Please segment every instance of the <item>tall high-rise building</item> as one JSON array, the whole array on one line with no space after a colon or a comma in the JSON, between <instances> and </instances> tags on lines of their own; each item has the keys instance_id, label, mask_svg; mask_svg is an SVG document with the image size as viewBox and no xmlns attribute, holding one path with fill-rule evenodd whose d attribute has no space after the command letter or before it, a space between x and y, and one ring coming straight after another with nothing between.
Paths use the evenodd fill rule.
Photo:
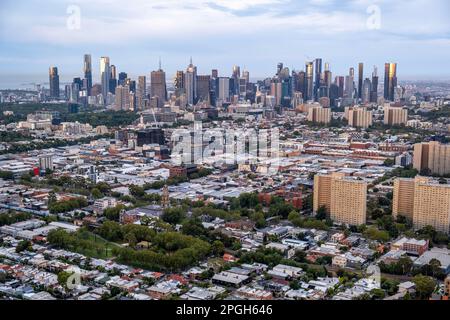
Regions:
<instances>
[{"instance_id":1,"label":"tall high-rise building","mask_svg":"<svg viewBox=\"0 0 450 320\"><path fill-rule=\"evenodd\" d=\"M214 79L218 78L218 70L216 69L212 69L211 75L212 79Z\"/></svg>"},{"instance_id":2,"label":"tall high-rise building","mask_svg":"<svg viewBox=\"0 0 450 320\"><path fill-rule=\"evenodd\" d=\"M109 57L101 57L100 62L100 74L101 78L102 94L105 101L108 95L110 86L110 78L111 74L110 65L110 61Z\"/></svg>"},{"instance_id":3,"label":"tall high-rise building","mask_svg":"<svg viewBox=\"0 0 450 320\"><path fill-rule=\"evenodd\" d=\"M58 69L57 67L50 67L49 70L49 79L50 93L50 97L55 98L59 98L60 94L60 89Z\"/></svg>"},{"instance_id":4,"label":"tall high-rise building","mask_svg":"<svg viewBox=\"0 0 450 320\"><path fill-rule=\"evenodd\" d=\"M370 102L371 101L372 85L372 84L369 78L366 78L363 83L362 88L361 99L362 103L366 104Z\"/></svg>"},{"instance_id":5,"label":"tall high-rise building","mask_svg":"<svg viewBox=\"0 0 450 320\"><path fill-rule=\"evenodd\" d=\"M430 178L419 176L413 179L405 179L401 178L394 180L393 205L393 215L395 219L398 215L406 217L411 220L415 229L421 229L426 226L432 226L435 230L449 234L450 223L450 185L446 184L440 184L434 181Z\"/></svg>"},{"instance_id":6,"label":"tall high-rise building","mask_svg":"<svg viewBox=\"0 0 450 320\"><path fill-rule=\"evenodd\" d=\"M319 58L315 60L315 71L314 96L316 101L317 101L319 97L318 92L321 85L322 69L322 60L323 59Z\"/></svg>"},{"instance_id":7,"label":"tall high-rise building","mask_svg":"<svg viewBox=\"0 0 450 320\"><path fill-rule=\"evenodd\" d=\"M306 88L305 97L304 101L313 100L314 98L314 93L313 95L314 89L314 81L313 66L314 62L307 62L305 67L306 72L305 77L306 77L305 90Z\"/></svg>"},{"instance_id":8,"label":"tall high-rise building","mask_svg":"<svg viewBox=\"0 0 450 320\"><path fill-rule=\"evenodd\" d=\"M231 102L230 101L230 78L226 77L220 77L215 81L217 81L216 90L217 90L216 94L217 100L223 103Z\"/></svg>"},{"instance_id":9,"label":"tall high-rise building","mask_svg":"<svg viewBox=\"0 0 450 320\"><path fill-rule=\"evenodd\" d=\"M69 102L73 103L77 103L79 102L80 92L81 91L83 82L82 81L80 78L74 78L72 83L69 87L70 91L68 98Z\"/></svg>"},{"instance_id":10,"label":"tall high-rise building","mask_svg":"<svg viewBox=\"0 0 450 320\"><path fill-rule=\"evenodd\" d=\"M85 54L84 57L84 69L83 67L85 83L84 89L86 90L87 96L90 96L93 83L92 82L92 62L91 55L89 54Z\"/></svg>"},{"instance_id":11,"label":"tall high-rise building","mask_svg":"<svg viewBox=\"0 0 450 320\"><path fill-rule=\"evenodd\" d=\"M126 79L128 79L128 74L124 72L120 72L118 76L118 85L120 85L124 86L126 83Z\"/></svg>"},{"instance_id":12,"label":"tall high-rise building","mask_svg":"<svg viewBox=\"0 0 450 320\"><path fill-rule=\"evenodd\" d=\"M358 98L361 99L362 99L363 88L364 70L364 65L363 63L359 63L358 68Z\"/></svg>"},{"instance_id":13,"label":"tall high-rise building","mask_svg":"<svg viewBox=\"0 0 450 320\"><path fill-rule=\"evenodd\" d=\"M115 93L115 89L117 85L118 81L117 80L117 69L115 65L111 65L110 70L111 71L110 76L109 92L113 93L113 94Z\"/></svg>"},{"instance_id":14,"label":"tall high-rise building","mask_svg":"<svg viewBox=\"0 0 450 320\"><path fill-rule=\"evenodd\" d=\"M301 71L297 73L296 90L297 91L302 93L302 99L306 101L306 73L303 71Z\"/></svg>"},{"instance_id":15,"label":"tall high-rise building","mask_svg":"<svg viewBox=\"0 0 450 320\"><path fill-rule=\"evenodd\" d=\"M185 79L184 72L182 71L177 71L174 80L175 96L178 97L182 95L185 91L184 92L185 86Z\"/></svg>"},{"instance_id":16,"label":"tall high-rise building","mask_svg":"<svg viewBox=\"0 0 450 320\"><path fill-rule=\"evenodd\" d=\"M406 125L408 118L408 110L401 107L391 107L389 103L384 104L384 124L387 125L391 126L402 125Z\"/></svg>"},{"instance_id":17,"label":"tall high-rise building","mask_svg":"<svg viewBox=\"0 0 450 320\"><path fill-rule=\"evenodd\" d=\"M208 75L198 75L197 78L197 89L198 101L205 102L209 102L210 100L210 94L211 88L210 83L211 85L211 77Z\"/></svg>"},{"instance_id":18,"label":"tall high-rise building","mask_svg":"<svg viewBox=\"0 0 450 320\"><path fill-rule=\"evenodd\" d=\"M120 85L116 87L115 96L115 106L116 110L126 110L126 111L130 110L132 105L131 103L131 99L130 90L128 86L122 86Z\"/></svg>"},{"instance_id":19,"label":"tall high-rise building","mask_svg":"<svg viewBox=\"0 0 450 320\"><path fill-rule=\"evenodd\" d=\"M384 96L385 100L392 101L394 101L395 97L395 89L397 86L397 64L395 63L386 63L385 66L384 90Z\"/></svg>"},{"instance_id":20,"label":"tall high-rise building","mask_svg":"<svg viewBox=\"0 0 450 320\"><path fill-rule=\"evenodd\" d=\"M271 84L270 95L273 96L275 98L275 102L276 106L280 106L281 105L282 97L283 97L282 92L282 83L278 80L274 81L273 80Z\"/></svg>"},{"instance_id":21,"label":"tall high-rise building","mask_svg":"<svg viewBox=\"0 0 450 320\"><path fill-rule=\"evenodd\" d=\"M363 107L346 107L345 110L345 117L348 121L348 125L352 127L359 128L367 128L371 126L373 121L373 115L372 111L367 110L367 108Z\"/></svg>"},{"instance_id":22,"label":"tall high-rise building","mask_svg":"<svg viewBox=\"0 0 450 320\"><path fill-rule=\"evenodd\" d=\"M278 76L283 69L284 65L281 61L280 63L277 64L277 71L276 75Z\"/></svg>"},{"instance_id":23,"label":"tall high-rise building","mask_svg":"<svg viewBox=\"0 0 450 320\"><path fill-rule=\"evenodd\" d=\"M324 86L327 86L325 87L330 88L332 81L332 73L329 69L329 63L327 63L325 64L324 79Z\"/></svg>"},{"instance_id":24,"label":"tall high-rise building","mask_svg":"<svg viewBox=\"0 0 450 320\"><path fill-rule=\"evenodd\" d=\"M146 77L144 76L139 76L138 79L138 83L136 93L136 101L137 109L140 110L144 110L145 108L145 103L147 94L146 81Z\"/></svg>"},{"instance_id":25,"label":"tall high-rise building","mask_svg":"<svg viewBox=\"0 0 450 320\"><path fill-rule=\"evenodd\" d=\"M422 173L430 174L445 175L450 174L450 144L442 144L436 141L429 142L419 143L414 145L414 154L413 167Z\"/></svg>"},{"instance_id":26,"label":"tall high-rise building","mask_svg":"<svg viewBox=\"0 0 450 320\"><path fill-rule=\"evenodd\" d=\"M159 107L163 107L165 102L167 101L167 97L166 80L165 73L160 66L159 70L151 72L151 98L157 98L157 106Z\"/></svg>"},{"instance_id":27,"label":"tall high-rise building","mask_svg":"<svg viewBox=\"0 0 450 320\"><path fill-rule=\"evenodd\" d=\"M378 70L376 66L374 66L374 70L372 74L372 86L371 97L370 102L375 103L377 103L378 99L378 85L379 79L378 74Z\"/></svg>"},{"instance_id":28,"label":"tall high-rise building","mask_svg":"<svg viewBox=\"0 0 450 320\"><path fill-rule=\"evenodd\" d=\"M338 173L326 174L328 175L320 174L315 176L314 179L313 206L313 210L316 214L320 207L325 208L331 220L340 223L351 225L361 225L366 223L367 186L367 182L344 176L344 174Z\"/></svg>"},{"instance_id":29,"label":"tall high-rise building","mask_svg":"<svg viewBox=\"0 0 450 320\"><path fill-rule=\"evenodd\" d=\"M247 84L250 83L250 74L248 70L244 70L242 74L242 78L245 79L245 80Z\"/></svg>"},{"instance_id":30,"label":"tall high-rise building","mask_svg":"<svg viewBox=\"0 0 450 320\"><path fill-rule=\"evenodd\" d=\"M308 121L315 123L322 124L329 124L331 120L331 109L329 108L325 108L319 105L317 106L313 106L308 109L308 115L307 117Z\"/></svg>"},{"instance_id":31,"label":"tall high-rise building","mask_svg":"<svg viewBox=\"0 0 450 320\"><path fill-rule=\"evenodd\" d=\"M351 99L355 98L354 97L355 88L354 77L354 68L350 68L349 73L349 75L345 77L345 84L344 97Z\"/></svg>"},{"instance_id":32,"label":"tall high-rise building","mask_svg":"<svg viewBox=\"0 0 450 320\"><path fill-rule=\"evenodd\" d=\"M336 76L335 82L338 87L338 96L339 98L343 98L345 89L345 77L341 76L337 77Z\"/></svg>"},{"instance_id":33,"label":"tall high-rise building","mask_svg":"<svg viewBox=\"0 0 450 320\"><path fill-rule=\"evenodd\" d=\"M187 102L190 105L194 105L197 101L197 67L193 65L192 61L192 57L191 60L185 74L185 90Z\"/></svg>"}]
</instances>

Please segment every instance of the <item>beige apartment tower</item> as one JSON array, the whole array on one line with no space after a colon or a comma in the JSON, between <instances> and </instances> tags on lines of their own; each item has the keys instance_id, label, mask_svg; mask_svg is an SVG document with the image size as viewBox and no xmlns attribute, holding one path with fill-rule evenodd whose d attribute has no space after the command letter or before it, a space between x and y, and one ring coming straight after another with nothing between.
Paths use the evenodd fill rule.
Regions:
<instances>
[{"instance_id":1,"label":"beige apartment tower","mask_svg":"<svg viewBox=\"0 0 450 320\"><path fill-rule=\"evenodd\" d=\"M373 120L373 116L372 111L367 110L366 108L358 107L359 108L353 107L346 107L345 110L345 117L348 121L348 125L352 127L359 128L368 128L373 125L372 124Z\"/></svg>"},{"instance_id":2,"label":"beige apartment tower","mask_svg":"<svg viewBox=\"0 0 450 320\"><path fill-rule=\"evenodd\" d=\"M396 179L394 183L393 206L393 215L395 219L399 214L412 220L415 229L420 229L426 226L432 226L435 230L440 231L445 233L449 233L450 219L450 185L446 184L439 184L426 177L418 177L414 179Z\"/></svg>"},{"instance_id":3,"label":"beige apartment tower","mask_svg":"<svg viewBox=\"0 0 450 320\"><path fill-rule=\"evenodd\" d=\"M313 210L317 212L320 207L325 206L330 217L335 222L351 225L361 225L366 223L367 186L366 181L356 180L339 173L334 173L327 175L316 175L314 179Z\"/></svg>"},{"instance_id":4,"label":"beige apartment tower","mask_svg":"<svg viewBox=\"0 0 450 320\"><path fill-rule=\"evenodd\" d=\"M421 172L428 169L430 174L445 175L450 174L450 144L442 144L436 141L431 141L433 142L419 143L414 145L414 155L413 164L414 168Z\"/></svg>"},{"instance_id":5,"label":"beige apartment tower","mask_svg":"<svg viewBox=\"0 0 450 320\"><path fill-rule=\"evenodd\" d=\"M388 104L387 103L384 107L384 124L390 126L402 125L406 125L408 118L408 110L400 107L392 107Z\"/></svg>"},{"instance_id":6,"label":"beige apartment tower","mask_svg":"<svg viewBox=\"0 0 450 320\"><path fill-rule=\"evenodd\" d=\"M321 106L314 106L310 108L309 107L308 113L307 120L314 123L323 124L329 124L331 120L331 109L329 108L325 108Z\"/></svg>"}]
</instances>

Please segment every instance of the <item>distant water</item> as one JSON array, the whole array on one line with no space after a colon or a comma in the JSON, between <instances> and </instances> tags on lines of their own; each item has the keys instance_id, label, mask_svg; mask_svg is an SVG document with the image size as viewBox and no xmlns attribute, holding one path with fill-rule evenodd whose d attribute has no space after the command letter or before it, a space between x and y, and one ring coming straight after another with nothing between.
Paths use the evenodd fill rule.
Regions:
<instances>
[{"instance_id":1,"label":"distant water","mask_svg":"<svg viewBox=\"0 0 450 320\"><path fill-rule=\"evenodd\" d=\"M0 74L0 90L11 89L31 90L35 90L37 84L39 84L47 88L49 87L49 81L47 75L38 75L34 74L30 75L10 75ZM67 76L69 77L60 76L60 85L62 89L66 83L67 84L70 83L75 76Z\"/></svg>"}]
</instances>

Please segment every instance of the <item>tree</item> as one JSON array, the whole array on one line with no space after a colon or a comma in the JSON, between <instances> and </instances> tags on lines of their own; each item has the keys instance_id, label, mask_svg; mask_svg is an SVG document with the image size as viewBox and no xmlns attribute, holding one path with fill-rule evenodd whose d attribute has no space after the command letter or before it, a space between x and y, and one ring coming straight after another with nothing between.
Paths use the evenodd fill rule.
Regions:
<instances>
[{"instance_id":1,"label":"tree","mask_svg":"<svg viewBox=\"0 0 450 320\"><path fill-rule=\"evenodd\" d=\"M140 198L144 196L145 195L145 191L143 187L138 186L134 185L131 185L129 188L130 194L135 197L138 198Z\"/></svg>"},{"instance_id":2,"label":"tree","mask_svg":"<svg viewBox=\"0 0 450 320\"><path fill-rule=\"evenodd\" d=\"M427 239L428 239L431 241L435 238L436 234L436 231L432 226L428 225L418 231L418 233Z\"/></svg>"},{"instance_id":3,"label":"tree","mask_svg":"<svg viewBox=\"0 0 450 320\"><path fill-rule=\"evenodd\" d=\"M14 175L13 172L9 171L1 171L0 169L0 179L8 180L12 180L14 179Z\"/></svg>"},{"instance_id":4,"label":"tree","mask_svg":"<svg viewBox=\"0 0 450 320\"><path fill-rule=\"evenodd\" d=\"M395 280L383 278L381 280L381 288L385 290L390 296L396 294L398 290L399 282L396 280Z\"/></svg>"},{"instance_id":5,"label":"tree","mask_svg":"<svg viewBox=\"0 0 450 320\"><path fill-rule=\"evenodd\" d=\"M165 209L161 217L163 221L164 221L171 224L179 224L185 217L186 213L184 208L180 207L174 207L176 208L171 208Z\"/></svg>"},{"instance_id":6,"label":"tree","mask_svg":"<svg viewBox=\"0 0 450 320\"><path fill-rule=\"evenodd\" d=\"M276 202L270 205L269 212L270 216L280 216L284 218L288 218L288 215L295 209L292 204L284 202L283 198L282 200L281 198L281 202Z\"/></svg>"},{"instance_id":7,"label":"tree","mask_svg":"<svg viewBox=\"0 0 450 320\"><path fill-rule=\"evenodd\" d=\"M27 251L32 251L32 245L30 241L26 240L23 240L19 242L16 248L16 252L19 253L26 250Z\"/></svg>"},{"instance_id":8,"label":"tree","mask_svg":"<svg viewBox=\"0 0 450 320\"><path fill-rule=\"evenodd\" d=\"M363 233L364 236L372 240L376 240L378 241L385 242L389 241L390 237L388 232L381 230L376 229L378 228L372 227L368 227Z\"/></svg>"},{"instance_id":9,"label":"tree","mask_svg":"<svg viewBox=\"0 0 450 320\"><path fill-rule=\"evenodd\" d=\"M97 231L100 236L110 241L117 241L122 239L122 233L121 226L117 223L113 221L105 221L102 225Z\"/></svg>"},{"instance_id":10,"label":"tree","mask_svg":"<svg viewBox=\"0 0 450 320\"><path fill-rule=\"evenodd\" d=\"M394 160L390 158L389 158L385 160L383 164L383 165L387 167L391 167L391 166L395 165L395 160Z\"/></svg>"},{"instance_id":11,"label":"tree","mask_svg":"<svg viewBox=\"0 0 450 320\"><path fill-rule=\"evenodd\" d=\"M195 219L189 219L184 222L181 229L182 233L196 237L204 236L207 234L207 230L203 227L202 222L197 218L193 218Z\"/></svg>"},{"instance_id":12,"label":"tree","mask_svg":"<svg viewBox=\"0 0 450 320\"><path fill-rule=\"evenodd\" d=\"M126 240L131 247L135 247L137 243L137 239L134 233L130 232L128 233L124 236L124 240Z\"/></svg>"},{"instance_id":13,"label":"tree","mask_svg":"<svg viewBox=\"0 0 450 320\"><path fill-rule=\"evenodd\" d=\"M223 243L221 241L217 240L215 240L212 244L212 249L211 247L212 253L216 256L218 256L223 255L225 247Z\"/></svg>"},{"instance_id":14,"label":"tree","mask_svg":"<svg viewBox=\"0 0 450 320\"><path fill-rule=\"evenodd\" d=\"M416 294L419 298L423 299L427 299L431 296L434 291L436 286L436 282L432 277L421 275L416 275L413 279L414 284L415 282L416 288Z\"/></svg>"},{"instance_id":15,"label":"tree","mask_svg":"<svg viewBox=\"0 0 450 320\"><path fill-rule=\"evenodd\" d=\"M60 285L67 289L68 283L69 278L73 275L73 273L64 271L60 271L57 276L58 282Z\"/></svg>"},{"instance_id":16,"label":"tree","mask_svg":"<svg viewBox=\"0 0 450 320\"><path fill-rule=\"evenodd\" d=\"M371 290L372 297L376 300L381 300L385 298L385 294L386 295L384 290L380 289L375 289Z\"/></svg>"},{"instance_id":17,"label":"tree","mask_svg":"<svg viewBox=\"0 0 450 320\"><path fill-rule=\"evenodd\" d=\"M241 207L244 208L254 208L257 204L258 206L259 202L258 195L255 193L244 193L239 196L239 202Z\"/></svg>"},{"instance_id":18,"label":"tree","mask_svg":"<svg viewBox=\"0 0 450 320\"><path fill-rule=\"evenodd\" d=\"M91 192L92 197L95 199L99 199L103 197L104 196L101 191L97 188L93 188Z\"/></svg>"},{"instance_id":19,"label":"tree","mask_svg":"<svg viewBox=\"0 0 450 320\"><path fill-rule=\"evenodd\" d=\"M317 209L316 219L321 220L325 220L327 217L327 210L326 206L320 206L318 210Z\"/></svg>"},{"instance_id":20,"label":"tree","mask_svg":"<svg viewBox=\"0 0 450 320\"><path fill-rule=\"evenodd\" d=\"M108 208L104 210L103 215L109 220L115 221L119 221L121 211L126 208L125 206L121 205L117 205L117 206L112 208Z\"/></svg>"},{"instance_id":21,"label":"tree","mask_svg":"<svg viewBox=\"0 0 450 320\"><path fill-rule=\"evenodd\" d=\"M256 228L262 228L266 227L267 223L263 213L261 212L255 212L251 217L252 220L256 222Z\"/></svg>"}]
</instances>

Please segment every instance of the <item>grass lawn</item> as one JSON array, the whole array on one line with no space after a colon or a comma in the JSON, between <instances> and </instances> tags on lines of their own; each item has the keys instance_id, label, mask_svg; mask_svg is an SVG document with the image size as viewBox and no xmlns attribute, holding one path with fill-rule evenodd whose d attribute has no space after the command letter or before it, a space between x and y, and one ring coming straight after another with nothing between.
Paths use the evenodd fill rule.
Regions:
<instances>
[{"instance_id":1,"label":"grass lawn","mask_svg":"<svg viewBox=\"0 0 450 320\"><path fill-rule=\"evenodd\" d=\"M113 254L112 252L114 247L122 247L116 243L110 242L95 234L91 232L83 230L76 233L76 238L92 243L92 246L87 246L72 248L77 252L86 256L94 258L106 259L113 258Z\"/></svg>"}]
</instances>

